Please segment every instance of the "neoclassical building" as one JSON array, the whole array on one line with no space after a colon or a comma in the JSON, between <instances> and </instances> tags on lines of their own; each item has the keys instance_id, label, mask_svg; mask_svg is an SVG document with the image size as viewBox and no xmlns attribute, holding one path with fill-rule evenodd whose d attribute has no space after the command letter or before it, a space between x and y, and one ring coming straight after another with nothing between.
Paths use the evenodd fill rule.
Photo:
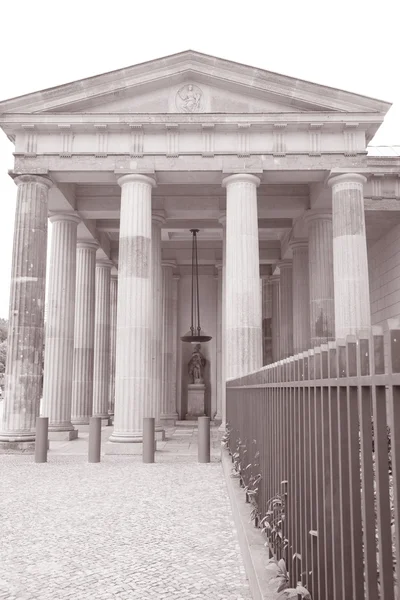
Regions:
<instances>
[{"instance_id":1,"label":"neoclassical building","mask_svg":"<svg viewBox=\"0 0 400 600\"><path fill-rule=\"evenodd\" d=\"M14 167L10 174L16 185L17 197L10 304L9 340L3 421L0 427L0 445L3 451L33 449L36 415L49 416L50 439L73 439L92 414L103 417L105 424L114 413L114 425L107 452L127 452L141 440L143 416L154 416L161 436L163 427L186 415L190 344L179 340L190 326L191 228L198 228L201 324L213 339L201 348L207 360L205 412L225 425L225 380L336 338L364 330L400 313L400 157L369 157L366 150L391 104L187 50L178 54L0 102L0 126L15 146ZM47 220L52 222L50 269L46 274ZM44 327L45 285L49 290ZM43 387L41 382L43 345L45 350Z\"/></svg>"}]
</instances>

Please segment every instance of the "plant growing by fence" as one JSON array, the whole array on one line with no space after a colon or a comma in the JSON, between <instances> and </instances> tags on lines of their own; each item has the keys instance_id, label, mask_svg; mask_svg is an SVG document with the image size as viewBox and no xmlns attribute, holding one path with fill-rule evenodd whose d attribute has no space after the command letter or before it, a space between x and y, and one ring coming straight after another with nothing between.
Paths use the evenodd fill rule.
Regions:
<instances>
[{"instance_id":1,"label":"plant growing by fence","mask_svg":"<svg viewBox=\"0 0 400 600\"><path fill-rule=\"evenodd\" d=\"M278 585L277 591L278 595L276 600L283 600L289 598L302 598L305 600L312 600L310 592L299 582L295 588L291 588L289 582L289 575L287 570L285 561L282 559L278 560L274 558L269 562L274 562L277 568L277 575L275 579L277 581Z\"/></svg>"},{"instance_id":2,"label":"plant growing by fence","mask_svg":"<svg viewBox=\"0 0 400 600\"><path fill-rule=\"evenodd\" d=\"M278 561L282 556L286 556L288 545L288 540L284 535L284 529L283 525L285 518L285 507L286 493L276 495L268 501L266 514L260 523L263 533L267 535L269 549L276 561Z\"/></svg>"}]
</instances>

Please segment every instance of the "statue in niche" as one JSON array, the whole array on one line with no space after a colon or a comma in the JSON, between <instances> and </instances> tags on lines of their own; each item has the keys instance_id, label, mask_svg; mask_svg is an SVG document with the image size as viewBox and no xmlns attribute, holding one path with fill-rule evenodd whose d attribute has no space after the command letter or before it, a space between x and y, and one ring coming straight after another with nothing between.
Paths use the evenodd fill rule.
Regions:
<instances>
[{"instance_id":1,"label":"statue in niche","mask_svg":"<svg viewBox=\"0 0 400 600\"><path fill-rule=\"evenodd\" d=\"M204 384L204 369L206 364L206 360L204 356L201 352L201 344L195 344L193 352L191 358L188 364L188 373L192 383L197 384Z\"/></svg>"}]
</instances>

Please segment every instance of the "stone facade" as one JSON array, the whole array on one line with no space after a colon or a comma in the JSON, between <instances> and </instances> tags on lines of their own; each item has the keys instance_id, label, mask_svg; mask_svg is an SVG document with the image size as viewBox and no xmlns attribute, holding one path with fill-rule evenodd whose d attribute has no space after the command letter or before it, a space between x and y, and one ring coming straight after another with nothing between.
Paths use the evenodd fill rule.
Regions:
<instances>
[{"instance_id":1,"label":"stone facade","mask_svg":"<svg viewBox=\"0 0 400 600\"><path fill-rule=\"evenodd\" d=\"M212 340L201 347L206 358L204 399L205 413L225 425L225 380L336 338L363 331L387 318L400 316L400 301L397 297L397 250L391 253L390 240L398 248L400 220L400 158L369 157L365 150L391 106L387 103L188 51L141 65L0 103L0 126L15 143L14 176L17 187L17 210L11 288L9 361L7 365L4 416L0 431L1 449L32 450L41 393L47 217L53 221L52 260L48 280L50 300L46 326L46 352L42 413L49 416L51 434L71 437L95 413L107 422L114 413L114 428L109 444L112 452L128 452L142 442L142 417L155 416L159 429L188 413L188 362L192 348L179 339L189 329L191 286L191 227L199 228L198 238L201 322Z\"/></svg>"}]
</instances>

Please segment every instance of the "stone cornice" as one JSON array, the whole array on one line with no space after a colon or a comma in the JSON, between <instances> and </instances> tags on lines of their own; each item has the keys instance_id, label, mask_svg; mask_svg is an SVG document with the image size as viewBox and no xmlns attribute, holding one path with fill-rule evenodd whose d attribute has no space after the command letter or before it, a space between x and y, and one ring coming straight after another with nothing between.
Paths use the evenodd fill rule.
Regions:
<instances>
[{"instance_id":1,"label":"stone cornice","mask_svg":"<svg viewBox=\"0 0 400 600\"><path fill-rule=\"evenodd\" d=\"M6 131L35 126L43 130L49 130L68 125L75 130L82 128L101 126L117 130L128 130L133 125L145 126L152 129L170 125L201 126L207 125L232 126L236 128L239 123L253 126L268 126L272 129L277 125L281 125L302 127L306 130L310 127L316 126L321 127L340 125L343 129L347 129L351 123L361 130L373 125L378 126L383 122L383 116L376 113L351 113L309 112L299 113L294 111L293 113L189 113L159 113L117 113L113 114L91 113L46 113L38 114L16 113L0 113L0 125Z\"/></svg>"}]
</instances>

